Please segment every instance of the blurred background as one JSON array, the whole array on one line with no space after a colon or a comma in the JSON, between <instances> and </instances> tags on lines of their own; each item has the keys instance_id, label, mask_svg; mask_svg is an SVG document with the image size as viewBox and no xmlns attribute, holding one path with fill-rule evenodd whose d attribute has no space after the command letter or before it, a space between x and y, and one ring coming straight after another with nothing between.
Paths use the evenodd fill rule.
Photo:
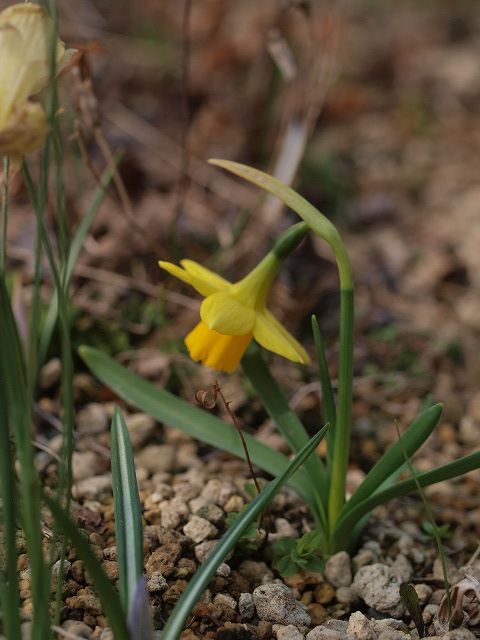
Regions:
<instances>
[{"instance_id":1,"label":"blurred background","mask_svg":"<svg viewBox=\"0 0 480 640\"><path fill-rule=\"evenodd\" d=\"M393 419L406 426L428 395L446 404L446 418L429 446L437 466L470 449L480 436L480 186L478 170L480 149L480 4L474 0L375 1L169 0L58 0L59 32L68 45L81 49L80 63L61 81L61 100L64 107L66 198L72 228L78 224L100 176L115 154L121 153L119 174L98 214L79 263L73 285L76 344L92 344L118 356L140 374L189 398L213 381L213 373L189 361L182 339L196 321L198 302L190 290L159 271L157 259L176 260L189 256L235 280L245 274L295 216L257 191L205 163L210 156L240 161L270 172L291 184L340 227L351 256L357 283L354 432L356 463L365 468L396 435ZM326 339L332 375L337 375L338 287L336 270L326 245L310 237L288 261L272 293L272 309L311 351L310 316L315 312ZM34 215L19 178L14 185L9 232L9 254L18 292L18 308L27 307L32 274ZM273 357L273 369L312 429L318 424L318 399L314 373ZM271 427L237 375L224 379L224 388L245 423L271 435ZM54 345L41 382L50 398L59 376ZM78 401L91 394L79 361L76 382ZM431 454L418 467L433 466ZM50 292L45 272L45 297Z\"/></svg>"}]
</instances>

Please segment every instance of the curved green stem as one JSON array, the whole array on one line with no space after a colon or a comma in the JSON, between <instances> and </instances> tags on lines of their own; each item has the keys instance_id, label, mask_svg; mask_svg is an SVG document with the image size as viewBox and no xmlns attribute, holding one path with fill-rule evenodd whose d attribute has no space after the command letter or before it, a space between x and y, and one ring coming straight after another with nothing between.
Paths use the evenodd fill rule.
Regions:
<instances>
[{"instance_id":1,"label":"curved green stem","mask_svg":"<svg viewBox=\"0 0 480 640\"><path fill-rule=\"evenodd\" d=\"M314 232L329 244L334 254L339 274L341 293L340 322L340 358L337 420L335 427L332 472L328 504L328 514L330 530L333 528L345 499L345 479L349 455L350 441L353 363L354 303L354 287L353 276L349 258L344 244L336 228L325 216L306 200L292 189L270 175L239 163L216 159L209 162L245 179L279 198L284 204L297 213Z\"/></svg>"}]
</instances>

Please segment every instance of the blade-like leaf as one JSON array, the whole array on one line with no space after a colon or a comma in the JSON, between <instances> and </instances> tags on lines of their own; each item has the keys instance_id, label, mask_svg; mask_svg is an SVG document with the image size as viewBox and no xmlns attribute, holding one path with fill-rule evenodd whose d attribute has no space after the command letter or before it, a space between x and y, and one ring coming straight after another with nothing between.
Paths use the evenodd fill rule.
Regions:
<instances>
[{"instance_id":1,"label":"blade-like leaf","mask_svg":"<svg viewBox=\"0 0 480 640\"><path fill-rule=\"evenodd\" d=\"M108 167L104 172L100 179L100 184L95 191L90 205L80 222L70 245L65 271L62 275L63 282L65 290L67 290L77 261L87 235L99 208L107 192L108 185L112 179L114 172L119 161L119 157L115 157L113 166ZM39 359L40 367L45 360L57 319L58 313L58 293L55 291L52 296L45 320L42 331L39 348Z\"/></svg>"},{"instance_id":2,"label":"blade-like leaf","mask_svg":"<svg viewBox=\"0 0 480 640\"><path fill-rule=\"evenodd\" d=\"M394 474L405 462L405 455L410 458L428 438L437 424L443 409L443 405L437 403L420 415L402 435L401 440L397 440L391 447L380 459L369 472L363 481L343 508L341 516L347 513L356 506L374 494L374 493L387 478Z\"/></svg>"},{"instance_id":3,"label":"blade-like leaf","mask_svg":"<svg viewBox=\"0 0 480 640\"><path fill-rule=\"evenodd\" d=\"M1 500L0 531L0 545L4 556L0 565L0 601L3 618L4 633L9 640L21 637L20 625L19 596L17 565L16 532L17 524L17 493L15 483L15 474L11 452L11 445L9 435L8 417L3 385L0 384L0 496Z\"/></svg>"},{"instance_id":4,"label":"blade-like leaf","mask_svg":"<svg viewBox=\"0 0 480 640\"><path fill-rule=\"evenodd\" d=\"M130 608L128 618L128 626L130 630L131 640L153 640L154 634L152 615L149 602L149 594L144 576L139 579Z\"/></svg>"},{"instance_id":5,"label":"blade-like leaf","mask_svg":"<svg viewBox=\"0 0 480 640\"><path fill-rule=\"evenodd\" d=\"M132 449L127 427L124 419L119 409L115 407L111 428L111 462L115 520L117 558L119 566L120 591L125 613L130 610L138 587L139 580L143 574L143 537L141 515L141 506L139 497Z\"/></svg>"},{"instance_id":6,"label":"blade-like leaf","mask_svg":"<svg viewBox=\"0 0 480 640\"><path fill-rule=\"evenodd\" d=\"M237 542L245 530L259 515L273 498L278 491L304 462L313 451L324 436L329 427L325 426L306 444L280 476L271 482L267 486L248 506L239 516L232 526L213 549L202 566L195 574L193 578L177 603L162 633L162 640L176 640L182 632L187 617L214 575L217 568Z\"/></svg>"},{"instance_id":7,"label":"blade-like leaf","mask_svg":"<svg viewBox=\"0 0 480 640\"><path fill-rule=\"evenodd\" d=\"M419 638L423 638L425 635L425 626L423 618L422 611L420 607L418 595L413 585L408 583L402 583L399 590L401 598L406 606L419 634Z\"/></svg>"},{"instance_id":8,"label":"blade-like leaf","mask_svg":"<svg viewBox=\"0 0 480 640\"><path fill-rule=\"evenodd\" d=\"M293 452L298 452L309 440L308 434L299 418L291 409L286 398L275 380L272 376L266 363L259 350L254 348L243 357L242 366L255 391L259 396L264 407L288 443ZM318 456L310 456L305 465L305 469L310 478L312 489L318 497L317 502L322 520L324 529L326 529L326 519L322 504L322 497L326 502L326 479L325 472L322 462Z\"/></svg>"},{"instance_id":9,"label":"blade-like leaf","mask_svg":"<svg viewBox=\"0 0 480 640\"><path fill-rule=\"evenodd\" d=\"M316 317L312 315L312 329L316 351L319 372L319 376L322 390L322 412L323 422L331 425L327 438L327 455L328 469L330 469L333 455L334 439L336 419L336 410L334 397L325 351L325 344L319 328L318 322Z\"/></svg>"},{"instance_id":10,"label":"blade-like leaf","mask_svg":"<svg viewBox=\"0 0 480 640\"><path fill-rule=\"evenodd\" d=\"M376 507L394 498L407 495L418 490L418 485L424 487L460 476L480 468L480 450L431 471L417 474L415 479L409 479L377 492L344 514L340 519L332 535L333 547L333 552L344 549L348 545L350 532L357 521Z\"/></svg>"},{"instance_id":11,"label":"blade-like leaf","mask_svg":"<svg viewBox=\"0 0 480 640\"><path fill-rule=\"evenodd\" d=\"M94 374L117 394L127 402L170 426L175 427L204 442L244 459L244 453L237 433L234 428L215 416L189 404L165 390L158 388L136 375L100 351L83 345L79 351L82 358ZM244 436L251 459L258 466L272 475L280 475L288 466L289 462L287 458L245 433ZM309 483L305 473L302 469L296 476L291 479L290 484L309 505L313 504Z\"/></svg>"},{"instance_id":12,"label":"blade-like leaf","mask_svg":"<svg viewBox=\"0 0 480 640\"><path fill-rule=\"evenodd\" d=\"M120 598L102 568L85 537L79 530L70 517L54 500L45 495L44 499L54 518L58 527L70 541L76 549L87 570L93 581L100 598L114 636L116 640L130 640L130 637Z\"/></svg>"}]
</instances>

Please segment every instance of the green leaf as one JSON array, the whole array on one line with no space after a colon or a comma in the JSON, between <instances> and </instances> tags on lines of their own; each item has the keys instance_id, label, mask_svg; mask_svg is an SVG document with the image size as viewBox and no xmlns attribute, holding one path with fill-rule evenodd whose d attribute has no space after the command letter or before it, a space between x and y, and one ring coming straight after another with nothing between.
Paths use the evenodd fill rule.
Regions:
<instances>
[{"instance_id":1,"label":"green leaf","mask_svg":"<svg viewBox=\"0 0 480 640\"><path fill-rule=\"evenodd\" d=\"M307 567L309 571L320 573L324 571L325 565L324 561L319 557L316 555L311 554L308 558Z\"/></svg>"},{"instance_id":2,"label":"green leaf","mask_svg":"<svg viewBox=\"0 0 480 640\"><path fill-rule=\"evenodd\" d=\"M322 533L318 531L313 530L303 535L297 542L297 549L299 554L309 554L318 550L321 544L322 538Z\"/></svg>"},{"instance_id":3,"label":"green leaf","mask_svg":"<svg viewBox=\"0 0 480 640\"><path fill-rule=\"evenodd\" d=\"M176 605L162 632L162 640L176 640L182 632L187 617L214 575L217 568L240 538L245 530L261 513L279 490L307 459L326 433L328 427L324 427L319 433L315 435L295 457L281 475L267 485L257 497L247 506L245 510L214 548L204 563L196 573Z\"/></svg>"},{"instance_id":4,"label":"green leaf","mask_svg":"<svg viewBox=\"0 0 480 640\"><path fill-rule=\"evenodd\" d=\"M410 615L417 629L420 638L425 637L425 626L417 592L412 584L402 583L399 590L402 599L409 612Z\"/></svg>"},{"instance_id":5,"label":"green leaf","mask_svg":"<svg viewBox=\"0 0 480 640\"><path fill-rule=\"evenodd\" d=\"M344 514L340 519L331 537L332 543L332 552L344 549L348 546L350 534L356 522L376 507L398 497L407 495L416 491L419 487L424 487L463 475L480 467L480 450L431 471L418 474L415 479L410 478L385 489L378 491L355 507Z\"/></svg>"},{"instance_id":6,"label":"green leaf","mask_svg":"<svg viewBox=\"0 0 480 640\"><path fill-rule=\"evenodd\" d=\"M90 205L81 220L76 230L69 249L68 257L62 277L65 291L67 291L77 260L84 245L85 239L89 231L98 210L107 192L107 188L111 181L120 158L116 157L113 162L113 166L107 167L100 179L100 184L95 191ZM40 365L45 361L52 336L58 316L58 294L56 290L52 297L43 326L39 349L39 359Z\"/></svg>"},{"instance_id":7,"label":"green leaf","mask_svg":"<svg viewBox=\"0 0 480 640\"><path fill-rule=\"evenodd\" d=\"M122 605L119 597L92 550L87 540L79 530L69 516L54 500L45 495L44 499L54 518L58 527L71 542L76 549L87 570L93 581L100 598L114 636L116 640L129 640L130 636L127 626Z\"/></svg>"},{"instance_id":8,"label":"green leaf","mask_svg":"<svg viewBox=\"0 0 480 640\"><path fill-rule=\"evenodd\" d=\"M343 508L341 513L341 517L346 514L360 503L367 499L391 476L405 463L405 456L410 457L417 451L430 435L437 424L443 409L443 405L436 404L421 414L402 435L401 440L396 441L374 466L369 472L363 481Z\"/></svg>"},{"instance_id":9,"label":"green leaf","mask_svg":"<svg viewBox=\"0 0 480 640\"><path fill-rule=\"evenodd\" d=\"M293 452L298 452L309 439L306 429L298 417L291 409L286 398L275 380L272 376L259 349L253 348L247 352L242 361L242 367L254 389L259 396L264 407L289 445ZM324 510L322 512L322 504L326 504L327 494L326 496L327 486L325 472L322 462L317 455L310 457L305 465L305 469L309 475L311 488L318 497L316 502L319 507L319 515L324 531L326 530L326 519Z\"/></svg>"},{"instance_id":10,"label":"green leaf","mask_svg":"<svg viewBox=\"0 0 480 640\"><path fill-rule=\"evenodd\" d=\"M336 419L336 411L335 402L325 351L325 344L319 328L317 318L313 315L311 320L312 324L312 329L316 351L319 375L322 391L322 415L323 423L331 425L327 438L327 454L328 468L330 468L332 460Z\"/></svg>"},{"instance_id":11,"label":"green leaf","mask_svg":"<svg viewBox=\"0 0 480 640\"><path fill-rule=\"evenodd\" d=\"M189 404L163 389L158 388L128 370L103 353L90 347L82 346L79 351L82 358L94 374L124 400L160 421L177 428L202 441L244 459L244 452L237 432L233 427L215 416ZM258 466L272 475L279 475L290 465L287 458L245 433L244 436L251 459ZM309 505L313 506L313 500L308 479L302 469L289 483Z\"/></svg>"},{"instance_id":12,"label":"green leaf","mask_svg":"<svg viewBox=\"0 0 480 640\"><path fill-rule=\"evenodd\" d=\"M141 506L138 491L133 453L126 423L119 409L115 407L111 428L111 462L115 520L117 557L119 566L120 591L125 614L130 610L138 588L139 580L143 574L143 538L141 514Z\"/></svg>"},{"instance_id":13,"label":"green leaf","mask_svg":"<svg viewBox=\"0 0 480 640\"><path fill-rule=\"evenodd\" d=\"M274 543L273 547L273 551L274 557L280 557L288 555L291 551L296 545L296 540L292 538L281 538Z\"/></svg>"}]
</instances>

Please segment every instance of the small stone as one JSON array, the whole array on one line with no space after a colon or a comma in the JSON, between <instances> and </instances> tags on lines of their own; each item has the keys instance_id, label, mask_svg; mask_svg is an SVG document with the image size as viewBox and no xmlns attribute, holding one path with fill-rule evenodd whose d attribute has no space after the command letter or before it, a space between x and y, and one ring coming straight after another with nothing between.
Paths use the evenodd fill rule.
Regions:
<instances>
[{"instance_id":1,"label":"small stone","mask_svg":"<svg viewBox=\"0 0 480 640\"><path fill-rule=\"evenodd\" d=\"M316 602L322 604L327 604L331 602L335 596L335 590L331 584L323 582L316 587L314 593L314 597Z\"/></svg>"},{"instance_id":2,"label":"small stone","mask_svg":"<svg viewBox=\"0 0 480 640\"><path fill-rule=\"evenodd\" d=\"M375 634L379 635L387 629L391 629L403 632L408 634L408 628L406 624L401 620L393 618L378 619L380 620L373 619L370 621L373 630Z\"/></svg>"},{"instance_id":3,"label":"small stone","mask_svg":"<svg viewBox=\"0 0 480 640\"><path fill-rule=\"evenodd\" d=\"M260 620L256 628L256 634L259 640L270 640L272 636L272 624L265 620Z\"/></svg>"},{"instance_id":4,"label":"small stone","mask_svg":"<svg viewBox=\"0 0 480 640\"><path fill-rule=\"evenodd\" d=\"M82 560L76 560L72 563L70 571L72 578L78 583L84 583L84 566Z\"/></svg>"},{"instance_id":5,"label":"small stone","mask_svg":"<svg viewBox=\"0 0 480 640\"><path fill-rule=\"evenodd\" d=\"M464 627L463 627L449 631L442 636L442 640L475 640L476 636L470 631Z\"/></svg>"},{"instance_id":6,"label":"small stone","mask_svg":"<svg viewBox=\"0 0 480 640\"><path fill-rule=\"evenodd\" d=\"M431 597L433 590L429 585L422 583L414 585L415 590L419 599L420 605L426 605Z\"/></svg>"},{"instance_id":7,"label":"small stone","mask_svg":"<svg viewBox=\"0 0 480 640\"><path fill-rule=\"evenodd\" d=\"M220 540L208 540L197 544L194 548L194 553L196 558L198 562L202 563L206 560L208 556L219 541Z\"/></svg>"},{"instance_id":8,"label":"small stone","mask_svg":"<svg viewBox=\"0 0 480 640\"><path fill-rule=\"evenodd\" d=\"M174 465L176 448L172 445L167 444L163 445L152 444L145 447L135 455L135 462L138 467L143 467L152 474L160 472L171 471Z\"/></svg>"},{"instance_id":9,"label":"small stone","mask_svg":"<svg viewBox=\"0 0 480 640\"><path fill-rule=\"evenodd\" d=\"M342 551L335 554L328 559L325 565L324 574L329 583L330 583L335 587L349 587L352 582L352 574L350 564L350 558L347 552Z\"/></svg>"},{"instance_id":10,"label":"small stone","mask_svg":"<svg viewBox=\"0 0 480 640\"><path fill-rule=\"evenodd\" d=\"M243 619L251 619L255 614L255 609L253 597L251 593L241 593L239 598L238 605L239 612Z\"/></svg>"},{"instance_id":11,"label":"small stone","mask_svg":"<svg viewBox=\"0 0 480 640\"><path fill-rule=\"evenodd\" d=\"M378 640L411 640L411 637L409 633L403 632L395 629L389 628L384 629L378 636Z\"/></svg>"},{"instance_id":12,"label":"small stone","mask_svg":"<svg viewBox=\"0 0 480 640\"><path fill-rule=\"evenodd\" d=\"M403 554L398 554L394 562L391 567L391 572L397 579L400 583L404 582L408 582L411 578L413 574L413 569L410 563L407 558Z\"/></svg>"},{"instance_id":13,"label":"small stone","mask_svg":"<svg viewBox=\"0 0 480 640\"><path fill-rule=\"evenodd\" d=\"M321 625L312 629L306 636L306 640L345 640L345 635L337 630L331 629L323 625Z\"/></svg>"},{"instance_id":14,"label":"small stone","mask_svg":"<svg viewBox=\"0 0 480 640\"><path fill-rule=\"evenodd\" d=\"M61 626L63 630L74 636L81 638L92 638L92 629L87 625L83 622L75 620L66 620Z\"/></svg>"},{"instance_id":15,"label":"small stone","mask_svg":"<svg viewBox=\"0 0 480 640\"><path fill-rule=\"evenodd\" d=\"M252 633L245 625L226 621L223 627L217 630L215 636L215 640L252 640Z\"/></svg>"},{"instance_id":16,"label":"small stone","mask_svg":"<svg viewBox=\"0 0 480 640\"><path fill-rule=\"evenodd\" d=\"M242 577L248 580L253 587L259 586L259 585L271 582L273 579L273 573L264 562L260 562L245 560L239 565L238 571Z\"/></svg>"},{"instance_id":17,"label":"small stone","mask_svg":"<svg viewBox=\"0 0 480 640\"><path fill-rule=\"evenodd\" d=\"M392 572L392 568L384 564L376 563L376 564L364 566L357 571L352 587L357 594L366 604L383 613L388 613L393 616L401 616L404 612L404 606L401 600L399 592L400 583L396 575Z\"/></svg>"},{"instance_id":18,"label":"small stone","mask_svg":"<svg viewBox=\"0 0 480 640\"><path fill-rule=\"evenodd\" d=\"M176 497L180 498L187 503L193 500L197 499L198 494L201 488L197 486L188 481L183 481L175 484L173 488ZM189 506L192 512L190 505ZM203 500L202 498L199 499Z\"/></svg>"},{"instance_id":19,"label":"small stone","mask_svg":"<svg viewBox=\"0 0 480 640\"><path fill-rule=\"evenodd\" d=\"M76 424L77 430L80 435L95 435L107 431L109 419L108 413L104 405L100 403L90 403L77 413L76 418Z\"/></svg>"},{"instance_id":20,"label":"small stone","mask_svg":"<svg viewBox=\"0 0 480 640\"><path fill-rule=\"evenodd\" d=\"M213 602L216 605L222 607L228 607L234 610L237 608L237 603L235 599L227 594L219 593L214 597Z\"/></svg>"},{"instance_id":21,"label":"small stone","mask_svg":"<svg viewBox=\"0 0 480 640\"><path fill-rule=\"evenodd\" d=\"M119 570L118 563L114 561L106 560L101 563L104 571L109 579L109 580L114 581L118 579L119 575Z\"/></svg>"},{"instance_id":22,"label":"small stone","mask_svg":"<svg viewBox=\"0 0 480 640\"><path fill-rule=\"evenodd\" d=\"M335 596L337 601L342 604L349 605L353 605L358 603L359 599L357 595L354 590L350 587L339 587L336 591Z\"/></svg>"},{"instance_id":23,"label":"small stone","mask_svg":"<svg viewBox=\"0 0 480 640\"><path fill-rule=\"evenodd\" d=\"M147 561L145 567L146 568L147 580L155 573L158 572L165 576L169 576L173 573L175 566L175 558L172 556L171 545L164 545L152 552Z\"/></svg>"},{"instance_id":24,"label":"small stone","mask_svg":"<svg viewBox=\"0 0 480 640\"><path fill-rule=\"evenodd\" d=\"M231 569L229 565L223 562L218 566L216 571L216 575L219 576L226 578L226 577L230 576L231 572Z\"/></svg>"},{"instance_id":25,"label":"small stone","mask_svg":"<svg viewBox=\"0 0 480 640\"><path fill-rule=\"evenodd\" d=\"M201 496L208 502L218 504L220 494L222 486L222 482L218 479L212 477L207 483L201 492Z\"/></svg>"},{"instance_id":26,"label":"small stone","mask_svg":"<svg viewBox=\"0 0 480 640\"><path fill-rule=\"evenodd\" d=\"M154 434L156 427L156 422L152 417L144 413L136 413L126 416L125 420L127 427L133 450L135 451L141 448L150 437Z\"/></svg>"},{"instance_id":27,"label":"small stone","mask_svg":"<svg viewBox=\"0 0 480 640\"><path fill-rule=\"evenodd\" d=\"M298 538L298 533L294 526L285 518L276 518L274 524L276 533L280 539L280 537L294 538Z\"/></svg>"},{"instance_id":28,"label":"small stone","mask_svg":"<svg viewBox=\"0 0 480 640\"><path fill-rule=\"evenodd\" d=\"M207 520L198 516L194 515L190 520L183 528L185 535L196 543L200 543L207 539L215 537L218 533L218 529L213 524Z\"/></svg>"},{"instance_id":29,"label":"small stone","mask_svg":"<svg viewBox=\"0 0 480 640\"><path fill-rule=\"evenodd\" d=\"M323 623L327 620L328 616L328 612L322 604L316 603L312 603L307 605L307 610L311 618L311 624L315 625L319 625Z\"/></svg>"},{"instance_id":30,"label":"small stone","mask_svg":"<svg viewBox=\"0 0 480 640\"><path fill-rule=\"evenodd\" d=\"M191 513L196 514L198 514L198 511L202 508L209 504L201 495L190 500L188 503Z\"/></svg>"},{"instance_id":31,"label":"small stone","mask_svg":"<svg viewBox=\"0 0 480 640\"><path fill-rule=\"evenodd\" d=\"M175 581L173 585L172 585L164 592L163 597L164 602L171 604L175 604L182 594L185 589L188 585L187 581L179 579Z\"/></svg>"},{"instance_id":32,"label":"small stone","mask_svg":"<svg viewBox=\"0 0 480 640\"><path fill-rule=\"evenodd\" d=\"M377 557L372 550L368 549L361 549L353 558L352 560L354 568L357 570L364 566L375 563L377 561Z\"/></svg>"},{"instance_id":33,"label":"small stone","mask_svg":"<svg viewBox=\"0 0 480 640\"><path fill-rule=\"evenodd\" d=\"M73 452L72 459L72 477L74 482L77 482L86 478L90 478L100 473L104 468L101 460L97 453L91 450L81 451L82 452L77 451Z\"/></svg>"},{"instance_id":34,"label":"small stone","mask_svg":"<svg viewBox=\"0 0 480 640\"><path fill-rule=\"evenodd\" d=\"M244 500L241 496L237 495L232 495L226 502L223 507L224 511L227 513L235 512L237 513L241 511L245 504Z\"/></svg>"},{"instance_id":35,"label":"small stone","mask_svg":"<svg viewBox=\"0 0 480 640\"><path fill-rule=\"evenodd\" d=\"M211 503L207 503L207 504L199 509L196 513L199 517L203 518L215 524L219 523L223 520L225 515L222 509L216 505Z\"/></svg>"},{"instance_id":36,"label":"small stone","mask_svg":"<svg viewBox=\"0 0 480 640\"><path fill-rule=\"evenodd\" d=\"M51 572L52 578L56 578L59 575L62 563L61 560L57 560L52 566ZM64 577L67 576L67 575L71 568L72 564L70 561L65 558L64 557L63 563L63 567Z\"/></svg>"},{"instance_id":37,"label":"small stone","mask_svg":"<svg viewBox=\"0 0 480 640\"><path fill-rule=\"evenodd\" d=\"M166 529L176 529L180 524L182 517L178 510L173 506L167 505L161 510L160 519L161 526Z\"/></svg>"},{"instance_id":38,"label":"small stone","mask_svg":"<svg viewBox=\"0 0 480 640\"><path fill-rule=\"evenodd\" d=\"M80 498L93 500L106 493L111 494L112 483L111 474L106 474L104 475L100 475L93 477L84 479L75 483L72 488L72 494L75 499L79 499Z\"/></svg>"},{"instance_id":39,"label":"small stone","mask_svg":"<svg viewBox=\"0 0 480 640\"><path fill-rule=\"evenodd\" d=\"M350 615L349 622L348 620L347 634L352 636L358 640L372 640L373 636L372 631L369 620L360 611L356 611Z\"/></svg>"},{"instance_id":40,"label":"small stone","mask_svg":"<svg viewBox=\"0 0 480 640\"><path fill-rule=\"evenodd\" d=\"M39 384L42 389L47 389L54 385L60 380L61 372L61 362L59 358L51 358L41 369L39 379Z\"/></svg>"},{"instance_id":41,"label":"small stone","mask_svg":"<svg viewBox=\"0 0 480 640\"><path fill-rule=\"evenodd\" d=\"M261 619L276 623L287 625L291 624L309 626L310 622L310 616L304 609L299 602L296 601L292 592L285 584L268 583L260 586L255 589L253 593L254 602L258 617Z\"/></svg>"},{"instance_id":42,"label":"small stone","mask_svg":"<svg viewBox=\"0 0 480 640\"><path fill-rule=\"evenodd\" d=\"M150 576L147 582L147 588L149 592L153 593L163 591L168 588L168 584L166 579L160 571L153 571Z\"/></svg>"},{"instance_id":43,"label":"small stone","mask_svg":"<svg viewBox=\"0 0 480 640\"><path fill-rule=\"evenodd\" d=\"M279 640L304 640L304 635L300 632L298 628L292 625L282 625L276 624L272 626L273 635Z\"/></svg>"}]
</instances>

